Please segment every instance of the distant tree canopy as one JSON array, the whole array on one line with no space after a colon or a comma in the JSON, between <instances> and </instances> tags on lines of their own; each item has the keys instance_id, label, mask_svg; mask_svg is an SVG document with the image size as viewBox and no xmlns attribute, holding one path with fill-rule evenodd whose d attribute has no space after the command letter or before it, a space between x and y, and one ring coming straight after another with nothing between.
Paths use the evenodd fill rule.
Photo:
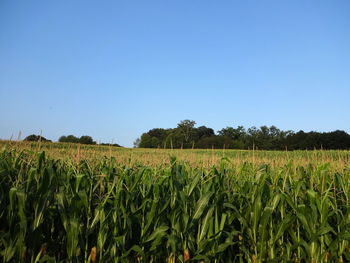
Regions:
<instances>
[{"instance_id":1,"label":"distant tree canopy","mask_svg":"<svg viewBox=\"0 0 350 263\"><path fill-rule=\"evenodd\" d=\"M279 129L275 126L262 126L258 128L254 126L246 129L242 126L235 127L227 127L219 130L216 135L213 129L205 126L195 127L196 122L191 120L183 120L174 128L162 129L164 128L154 128L143 134L134 143L134 147L147 148L197 148L201 149L214 148L241 149L285 150L312 149L350 149L350 135L344 131L337 130L332 132L314 132L316 131L306 132L302 131L294 132L289 130L285 131Z\"/></svg>"},{"instance_id":2,"label":"distant tree canopy","mask_svg":"<svg viewBox=\"0 0 350 263\"><path fill-rule=\"evenodd\" d=\"M99 145L109 146L120 147L124 147L116 143L101 143Z\"/></svg>"},{"instance_id":3,"label":"distant tree canopy","mask_svg":"<svg viewBox=\"0 0 350 263\"><path fill-rule=\"evenodd\" d=\"M78 137L77 137L73 135L69 135L67 136L61 136L58 141L60 142L71 143L89 144L92 145L97 143L91 138L93 137L85 135L84 136ZM51 142L53 141L49 140L42 136L33 134L28 136L23 140L26 141L40 141ZM100 145L105 145L118 147L122 147L122 146L116 143L100 143Z\"/></svg>"},{"instance_id":4,"label":"distant tree canopy","mask_svg":"<svg viewBox=\"0 0 350 263\"><path fill-rule=\"evenodd\" d=\"M59 138L59 142L77 143L86 144L96 144L95 140L94 142L92 138L93 137L87 136L81 136L80 138L76 137L73 135L70 135L66 136L62 136Z\"/></svg>"},{"instance_id":5,"label":"distant tree canopy","mask_svg":"<svg viewBox=\"0 0 350 263\"><path fill-rule=\"evenodd\" d=\"M26 141L40 141L51 142L51 140L49 140L44 137L40 135L37 135L33 134L28 136L23 140Z\"/></svg>"}]
</instances>

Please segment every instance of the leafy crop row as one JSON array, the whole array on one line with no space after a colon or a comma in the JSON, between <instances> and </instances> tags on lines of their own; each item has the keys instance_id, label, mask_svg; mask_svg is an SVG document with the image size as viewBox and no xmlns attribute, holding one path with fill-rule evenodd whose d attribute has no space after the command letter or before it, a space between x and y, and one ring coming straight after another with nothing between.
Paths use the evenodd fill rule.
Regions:
<instances>
[{"instance_id":1,"label":"leafy crop row","mask_svg":"<svg viewBox=\"0 0 350 263\"><path fill-rule=\"evenodd\" d=\"M350 169L346 168L340 173L335 171L327 164L294 167L292 163L279 167L262 166L256 167L248 162L234 168L228 165L229 159L222 159L221 164L209 170L194 168L173 158L167 167L155 167L118 165L114 158L106 158L92 164L85 160L75 161L53 159L45 156L45 152L3 150L0 154L0 262L7 262L350 262Z\"/></svg>"}]
</instances>

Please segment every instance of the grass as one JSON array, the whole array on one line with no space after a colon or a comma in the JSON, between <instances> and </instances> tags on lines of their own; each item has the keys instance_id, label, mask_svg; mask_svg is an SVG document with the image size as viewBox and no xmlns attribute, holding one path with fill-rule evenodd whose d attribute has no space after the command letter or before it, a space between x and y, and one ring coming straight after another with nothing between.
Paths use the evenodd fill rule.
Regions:
<instances>
[{"instance_id":1,"label":"grass","mask_svg":"<svg viewBox=\"0 0 350 263\"><path fill-rule=\"evenodd\" d=\"M1 141L0 157L0 262L7 262L253 262L350 262L350 172L348 151L313 151L278 152L260 151L131 149L96 146Z\"/></svg>"}]
</instances>

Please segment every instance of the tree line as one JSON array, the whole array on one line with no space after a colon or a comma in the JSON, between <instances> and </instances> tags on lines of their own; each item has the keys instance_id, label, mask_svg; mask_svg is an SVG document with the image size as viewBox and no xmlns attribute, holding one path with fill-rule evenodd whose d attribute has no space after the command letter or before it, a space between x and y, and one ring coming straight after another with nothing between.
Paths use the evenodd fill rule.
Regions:
<instances>
[{"instance_id":1,"label":"tree line","mask_svg":"<svg viewBox=\"0 0 350 263\"><path fill-rule=\"evenodd\" d=\"M59 138L58 142L71 143L75 143L92 145L97 144L93 139L91 136L84 135L80 137L77 137L73 135L68 135L66 136L64 135ZM23 140L28 141L40 141L51 142L51 141L40 135L37 135L33 134L28 136ZM118 147L122 147L118 144L101 143L98 145L109 145Z\"/></svg>"},{"instance_id":2,"label":"tree line","mask_svg":"<svg viewBox=\"0 0 350 263\"><path fill-rule=\"evenodd\" d=\"M196 122L192 120L183 120L174 128L165 129L161 128L154 128L143 134L134 143L134 147L147 148L170 148L177 149L181 148L206 149L210 148L243 149L281 150L327 149L350 149L350 135L344 131L338 130L330 132L317 132L313 131L309 132L300 131L296 132L290 130L286 131L281 130L274 126L262 126L258 128L254 126L246 129L242 126L235 127L227 127L220 130L215 133L213 129L205 126L195 127Z\"/></svg>"}]
</instances>

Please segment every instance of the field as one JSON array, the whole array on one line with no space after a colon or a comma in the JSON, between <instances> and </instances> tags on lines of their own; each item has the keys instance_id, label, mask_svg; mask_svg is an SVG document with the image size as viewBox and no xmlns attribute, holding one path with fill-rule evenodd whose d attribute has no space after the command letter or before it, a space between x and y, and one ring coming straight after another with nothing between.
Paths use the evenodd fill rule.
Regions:
<instances>
[{"instance_id":1,"label":"field","mask_svg":"<svg viewBox=\"0 0 350 263\"><path fill-rule=\"evenodd\" d=\"M350 151L242 151L218 149L200 150L129 149L104 146L87 146L72 144L15 142L0 141L0 262L261 262L350 262Z\"/></svg>"}]
</instances>

